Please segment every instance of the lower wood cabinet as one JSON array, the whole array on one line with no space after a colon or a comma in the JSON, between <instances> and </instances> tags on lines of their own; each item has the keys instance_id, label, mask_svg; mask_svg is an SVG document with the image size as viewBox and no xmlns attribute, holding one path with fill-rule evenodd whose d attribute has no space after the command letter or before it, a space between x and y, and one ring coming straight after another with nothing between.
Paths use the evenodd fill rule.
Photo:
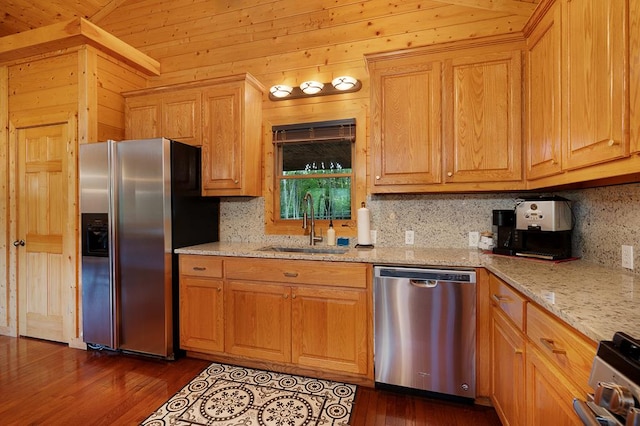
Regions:
<instances>
[{"instance_id":1,"label":"lower wood cabinet","mask_svg":"<svg viewBox=\"0 0 640 426\"><path fill-rule=\"evenodd\" d=\"M492 305L491 326L491 399L503 425L577 425L582 423L573 411L572 402L575 397L584 398L591 390L587 384L592 361L595 355L596 344L519 293L494 275L490 275L491 301Z\"/></svg>"},{"instance_id":2,"label":"lower wood cabinet","mask_svg":"<svg viewBox=\"0 0 640 426\"><path fill-rule=\"evenodd\" d=\"M504 426L512 425L516 426L524 424L526 403L525 396L525 339L521 332L500 312L499 308L492 307L491 330L491 398L494 406Z\"/></svg>"},{"instance_id":3,"label":"lower wood cabinet","mask_svg":"<svg viewBox=\"0 0 640 426\"><path fill-rule=\"evenodd\" d=\"M224 345L223 292L224 284L222 277L222 260L208 256L180 256L180 292L179 299L180 347L185 350L204 351L223 351Z\"/></svg>"},{"instance_id":4,"label":"lower wood cabinet","mask_svg":"<svg viewBox=\"0 0 640 426\"><path fill-rule=\"evenodd\" d=\"M372 379L372 328L370 311L371 289L371 265L356 263L337 263L273 259L233 258L181 255L180 285L181 348L199 353L233 357L290 366L356 375ZM206 266L206 258L221 264L216 278L197 276L214 268ZM194 266L198 270L194 277Z\"/></svg>"}]
</instances>

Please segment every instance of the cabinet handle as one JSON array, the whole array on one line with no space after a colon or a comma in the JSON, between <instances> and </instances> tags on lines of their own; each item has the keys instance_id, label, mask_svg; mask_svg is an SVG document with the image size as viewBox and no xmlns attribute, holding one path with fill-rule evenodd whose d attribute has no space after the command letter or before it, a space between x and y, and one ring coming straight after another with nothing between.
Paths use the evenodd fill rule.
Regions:
<instances>
[{"instance_id":1,"label":"cabinet handle","mask_svg":"<svg viewBox=\"0 0 640 426\"><path fill-rule=\"evenodd\" d=\"M284 272L284 276L287 277L289 277L294 278L298 276L298 273L296 272Z\"/></svg>"},{"instance_id":2,"label":"cabinet handle","mask_svg":"<svg viewBox=\"0 0 640 426\"><path fill-rule=\"evenodd\" d=\"M513 301L508 297L506 296L502 296L495 294L494 294L490 297L497 303L509 303Z\"/></svg>"},{"instance_id":3,"label":"cabinet handle","mask_svg":"<svg viewBox=\"0 0 640 426\"><path fill-rule=\"evenodd\" d=\"M237 184L239 183L239 180L235 179L237 180L234 180L234 183Z\"/></svg>"},{"instance_id":4,"label":"cabinet handle","mask_svg":"<svg viewBox=\"0 0 640 426\"><path fill-rule=\"evenodd\" d=\"M522 355L524 353L523 349L522 349L519 348L514 350L514 354L518 355Z\"/></svg>"},{"instance_id":5,"label":"cabinet handle","mask_svg":"<svg viewBox=\"0 0 640 426\"><path fill-rule=\"evenodd\" d=\"M286 294L283 294L283 298L286 299L288 299L288 294L284 293Z\"/></svg>"},{"instance_id":6,"label":"cabinet handle","mask_svg":"<svg viewBox=\"0 0 640 426\"><path fill-rule=\"evenodd\" d=\"M294 294L296 293L292 294L292 299L296 299L296 294Z\"/></svg>"},{"instance_id":7,"label":"cabinet handle","mask_svg":"<svg viewBox=\"0 0 640 426\"><path fill-rule=\"evenodd\" d=\"M221 286L220 288L219 286L217 289L218 292L221 292L222 290Z\"/></svg>"},{"instance_id":8,"label":"cabinet handle","mask_svg":"<svg viewBox=\"0 0 640 426\"><path fill-rule=\"evenodd\" d=\"M540 338L540 342L550 351L555 354L561 355L566 354L566 350L557 348L555 347L555 343L552 339L544 338Z\"/></svg>"},{"instance_id":9,"label":"cabinet handle","mask_svg":"<svg viewBox=\"0 0 640 426\"><path fill-rule=\"evenodd\" d=\"M196 271L206 271L206 267L193 267L193 270Z\"/></svg>"},{"instance_id":10,"label":"cabinet handle","mask_svg":"<svg viewBox=\"0 0 640 426\"><path fill-rule=\"evenodd\" d=\"M381 178L378 174L375 178L376 180L380 180Z\"/></svg>"},{"instance_id":11,"label":"cabinet handle","mask_svg":"<svg viewBox=\"0 0 640 426\"><path fill-rule=\"evenodd\" d=\"M447 176L450 177L454 176L453 175L453 172L447 172Z\"/></svg>"},{"instance_id":12,"label":"cabinet handle","mask_svg":"<svg viewBox=\"0 0 640 426\"><path fill-rule=\"evenodd\" d=\"M616 141L613 139L609 139L608 143L606 144L610 147L614 146L615 144L616 146Z\"/></svg>"}]
</instances>

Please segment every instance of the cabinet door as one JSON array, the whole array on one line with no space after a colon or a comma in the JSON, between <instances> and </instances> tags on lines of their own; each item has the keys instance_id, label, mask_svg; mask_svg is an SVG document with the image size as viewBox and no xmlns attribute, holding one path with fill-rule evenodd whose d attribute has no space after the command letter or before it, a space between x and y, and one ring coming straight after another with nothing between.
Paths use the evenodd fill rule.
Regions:
<instances>
[{"instance_id":1,"label":"cabinet door","mask_svg":"<svg viewBox=\"0 0 640 426\"><path fill-rule=\"evenodd\" d=\"M489 182L516 181L522 179L521 130L521 51L508 52L456 58L445 61L444 75L445 79L443 102L443 120L445 147L445 182Z\"/></svg>"},{"instance_id":2,"label":"cabinet door","mask_svg":"<svg viewBox=\"0 0 640 426\"><path fill-rule=\"evenodd\" d=\"M544 358L533 346L529 345L527 349L527 388L526 392L527 410L527 426L545 425L564 426L572 426L582 424L574 412L572 404L575 397L584 399L586 395L573 386L564 376L562 372L551 365Z\"/></svg>"},{"instance_id":3,"label":"cabinet door","mask_svg":"<svg viewBox=\"0 0 640 426\"><path fill-rule=\"evenodd\" d=\"M561 9L559 3L555 3L537 25L528 40L527 59L527 134L528 159L527 178L532 179L558 174L562 171L561 124L562 109L561 100L561 88L560 84L562 72L561 49Z\"/></svg>"},{"instance_id":4,"label":"cabinet door","mask_svg":"<svg viewBox=\"0 0 640 426\"><path fill-rule=\"evenodd\" d=\"M198 91L182 92L165 94L162 99L162 136L185 143L197 146L201 145L201 97L199 89Z\"/></svg>"},{"instance_id":5,"label":"cabinet door","mask_svg":"<svg viewBox=\"0 0 640 426\"><path fill-rule=\"evenodd\" d=\"M268 361L289 362L291 358L291 316L290 289L284 286L261 283L254 283L234 281L228 281L225 287L225 351L229 353Z\"/></svg>"},{"instance_id":6,"label":"cabinet door","mask_svg":"<svg viewBox=\"0 0 640 426\"><path fill-rule=\"evenodd\" d=\"M292 361L299 365L362 374L366 374L368 370L367 319L367 302L366 291L360 290L320 289L309 287L294 287L292 291Z\"/></svg>"},{"instance_id":7,"label":"cabinet door","mask_svg":"<svg viewBox=\"0 0 640 426\"><path fill-rule=\"evenodd\" d=\"M525 372L524 354L525 348L524 337L495 307L492 308L491 345L491 398L494 406L503 424L516 426L524 424L525 414L524 384Z\"/></svg>"},{"instance_id":8,"label":"cabinet door","mask_svg":"<svg viewBox=\"0 0 640 426\"><path fill-rule=\"evenodd\" d=\"M563 20L565 39L565 56L567 60L563 85L565 92L565 98L563 103L566 107L566 136L564 165L566 169L576 168L624 157L629 154L629 140L625 135L627 95L625 91L627 25L625 16L628 9L628 0L605 1L583 0L563 0Z\"/></svg>"},{"instance_id":9,"label":"cabinet door","mask_svg":"<svg viewBox=\"0 0 640 426\"><path fill-rule=\"evenodd\" d=\"M242 162L242 118L241 103L243 90L240 84L225 84L217 87L208 89L203 92L203 121L204 129L202 153L203 171L202 177L204 191L221 189L230 190L241 190Z\"/></svg>"},{"instance_id":10,"label":"cabinet door","mask_svg":"<svg viewBox=\"0 0 640 426\"><path fill-rule=\"evenodd\" d=\"M150 97L130 98L126 98L125 111L126 120L125 129L125 139L142 139L159 137L163 136L161 130L161 99L156 96L148 96Z\"/></svg>"},{"instance_id":11,"label":"cabinet door","mask_svg":"<svg viewBox=\"0 0 640 426\"><path fill-rule=\"evenodd\" d=\"M402 60L377 64L372 73L372 177L372 192L389 192L388 186L395 187L394 192L415 191L415 185L423 185L441 182L441 62L432 62L406 65Z\"/></svg>"},{"instance_id":12,"label":"cabinet door","mask_svg":"<svg viewBox=\"0 0 640 426\"><path fill-rule=\"evenodd\" d=\"M224 351L223 281L220 279L204 278L181 275L180 280L180 345L182 349L206 352L211 351L220 352Z\"/></svg>"}]
</instances>

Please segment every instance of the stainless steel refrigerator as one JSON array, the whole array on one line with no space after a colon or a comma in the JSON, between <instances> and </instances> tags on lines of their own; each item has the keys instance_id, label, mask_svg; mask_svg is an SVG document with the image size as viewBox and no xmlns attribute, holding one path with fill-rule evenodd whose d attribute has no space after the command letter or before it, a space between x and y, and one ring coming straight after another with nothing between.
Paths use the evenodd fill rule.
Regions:
<instances>
[{"instance_id":1,"label":"stainless steel refrigerator","mask_svg":"<svg viewBox=\"0 0 640 426\"><path fill-rule=\"evenodd\" d=\"M173 359L179 349L178 300L178 259L173 249L218 240L219 199L201 196L200 161L200 148L163 138L141 140L101 142L81 145L79 152L79 168L82 258L82 303L83 339L90 347L107 348Z\"/></svg>"}]
</instances>

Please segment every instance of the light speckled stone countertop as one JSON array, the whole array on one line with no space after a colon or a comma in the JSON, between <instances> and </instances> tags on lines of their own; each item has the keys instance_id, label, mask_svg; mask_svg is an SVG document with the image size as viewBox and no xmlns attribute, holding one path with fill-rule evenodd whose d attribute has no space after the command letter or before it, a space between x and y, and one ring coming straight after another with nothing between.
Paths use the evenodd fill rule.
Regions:
<instances>
[{"instance_id":1,"label":"light speckled stone countertop","mask_svg":"<svg viewBox=\"0 0 640 426\"><path fill-rule=\"evenodd\" d=\"M259 251L266 244L250 244L215 242L177 249L176 253L187 254L292 259L351 262L361 262L384 265L471 267L484 267L573 327L595 341L610 340L616 331L623 331L636 338L640 338L640 278L623 270L612 269L580 260L556 263L537 260L495 256L476 250L432 248L389 248L357 249L351 248L344 254L314 254Z\"/></svg>"}]
</instances>

